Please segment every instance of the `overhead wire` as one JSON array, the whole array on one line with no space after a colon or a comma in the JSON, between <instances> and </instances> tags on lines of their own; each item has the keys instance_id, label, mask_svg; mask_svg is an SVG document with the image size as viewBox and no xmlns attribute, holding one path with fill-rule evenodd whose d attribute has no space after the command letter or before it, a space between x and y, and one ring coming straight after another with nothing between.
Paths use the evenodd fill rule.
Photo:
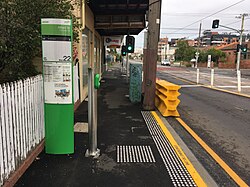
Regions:
<instances>
[{"instance_id":1,"label":"overhead wire","mask_svg":"<svg viewBox=\"0 0 250 187\"><path fill-rule=\"evenodd\" d=\"M180 15L181 16L186 15L184 16L189 15L206 15L211 13L203 13L205 12L201 13L197 13L191 12L193 13L185 12L180 13L182 12L178 13L162 13L162 15ZM242 13L222 13L219 15L234 15L236 16Z\"/></svg>"},{"instance_id":2,"label":"overhead wire","mask_svg":"<svg viewBox=\"0 0 250 187\"><path fill-rule=\"evenodd\" d=\"M196 21L190 24L183 27L178 30L174 31L176 32L174 32L170 34L175 34L175 33L184 29L192 25L194 25L194 24L199 22L210 17L219 13L236 5L245 1L246 0L241 0L233 4L218 11L216 11L216 12L204 17L203 18Z\"/></svg>"},{"instance_id":3,"label":"overhead wire","mask_svg":"<svg viewBox=\"0 0 250 187\"><path fill-rule=\"evenodd\" d=\"M174 28L168 27L170 28L161 28L161 30L175 30L179 28L175 27L172 27ZM190 29L185 29L185 31L197 31L197 28L188 28ZM223 32L224 31L228 31L228 29L217 29L217 31ZM201 30L201 31L212 30L209 28L204 28L202 29ZM226 26L237 22L232 22L234 23L227 24L224 26Z\"/></svg>"}]
</instances>

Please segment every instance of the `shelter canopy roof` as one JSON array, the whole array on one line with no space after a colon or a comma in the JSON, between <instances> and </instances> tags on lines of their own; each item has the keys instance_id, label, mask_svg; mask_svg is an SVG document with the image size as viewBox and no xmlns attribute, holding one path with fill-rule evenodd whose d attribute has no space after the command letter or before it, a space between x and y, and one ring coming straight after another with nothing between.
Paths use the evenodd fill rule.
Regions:
<instances>
[{"instance_id":1,"label":"shelter canopy roof","mask_svg":"<svg viewBox=\"0 0 250 187\"><path fill-rule=\"evenodd\" d=\"M87 0L86 2L93 12L95 19L95 28L100 34L104 36L121 35L137 35L146 27L145 20L148 9L149 0Z\"/></svg>"}]
</instances>

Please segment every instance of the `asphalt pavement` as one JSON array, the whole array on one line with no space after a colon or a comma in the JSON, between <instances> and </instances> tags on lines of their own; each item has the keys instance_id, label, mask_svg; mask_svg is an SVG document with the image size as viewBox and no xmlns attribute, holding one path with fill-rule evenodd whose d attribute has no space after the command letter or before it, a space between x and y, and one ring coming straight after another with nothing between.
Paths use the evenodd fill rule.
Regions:
<instances>
[{"instance_id":1,"label":"asphalt pavement","mask_svg":"<svg viewBox=\"0 0 250 187\"><path fill-rule=\"evenodd\" d=\"M125 78L120 71L120 67L115 67L104 73L100 89L98 92L98 147L102 154L96 159L84 157L88 146L88 133L75 132L75 153L71 155L49 155L42 152L21 178L16 185L17 186L43 187L47 186L51 187L58 186L62 187L67 186L128 186L133 186L138 187L143 186L173 186L172 182L158 151L143 119L141 112L142 108L140 103L136 104L132 104L129 100L128 95L128 85ZM147 146L151 148L156 162L122 162L124 163L117 162L117 146ZM85 101L80 106L75 113L75 122L88 122L87 117L87 102Z\"/></svg>"}]
</instances>

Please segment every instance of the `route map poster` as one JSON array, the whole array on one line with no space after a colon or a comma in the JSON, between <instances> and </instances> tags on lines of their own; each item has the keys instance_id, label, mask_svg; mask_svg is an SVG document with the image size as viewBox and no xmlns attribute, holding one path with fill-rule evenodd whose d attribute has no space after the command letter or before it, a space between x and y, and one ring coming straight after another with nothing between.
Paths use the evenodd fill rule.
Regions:
<instances>
[{"instance_id":1,"label":"route map poster","mask_svg":"<svg viewBox=\"0 0 250 187\"><path fill-rule=\"evenodd\" d=\"M72 73L71 62L70 64L64 63L45 62L44 65L44 77L45 97L45 103L72 103L72 89L71 71Z\"/></svg>"},{"instance_id":2,"label":"route map poster","mask_svg":"<svg viewBox=\"0 0 250 187\"><path fill-rule=\"evenodd\" d=\"M42 40L43 62L44 88L45 103L58 104L72 104L73 100L72 87L72 43L71 38L72 40L70 29L71 31L71 20L65 19L46 19L41 19L42 27Z\"/></svg>"}]
</instances>

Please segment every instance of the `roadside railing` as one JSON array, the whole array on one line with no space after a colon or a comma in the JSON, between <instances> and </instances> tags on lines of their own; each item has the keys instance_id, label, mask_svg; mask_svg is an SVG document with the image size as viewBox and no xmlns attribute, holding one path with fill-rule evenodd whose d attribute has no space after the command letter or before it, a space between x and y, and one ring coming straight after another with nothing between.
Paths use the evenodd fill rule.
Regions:
<instances>
[{"instance_id":1,"label":"roadside railing","mask_svg":"<svg viewBox=\"0 0 250 187\"><path fill-rule=\"evenodd\" d=\"M219 70L211 69L210 71L204 72L200 72L199 68L198 70L197 68L196 74L197 78L196 83L199 84L199 83L210 86L211 87L227 89L237 89L237 92L241 92L243 87L244 90L250 88L249 80L247 79L242 78L241 71L239 70L235 72L230 72L231 76L229 75L223 75L223 73L229 73L227 72L222 72L220 73L222 74L215 72Z\"/></svg>"},{"instance_id":2,"label":"roadside railing","mask_svg":"<svg viewBox=\"0 0 250 187\"><path fill-rule=\"evenodd\" d=\"M182 85L182 88L187 87L197 87L204 86L213 88L218 89L222 89L231 92L237 92L242 94L249 95L250 91L250 78L249 80L250 75L249 70L245 70L237 71L230 69L215 69L201 68L197 69L191 68L182 68L172 67L167 69L168 71L165 70L166 73L180 79L189 84L186 85ZM197 85L189 85L191 81L194 84L196 83Z\"/></svg>"},{"instance_id":3,"label":"roadside railing","mask_svg":"<svg viewBox=\"0 0 250 187\"><path fill-rule=\"evenodd\" d=\"M12 173L18 169L27 157L36 147L44 138L44 112L43 89L43 79L41 75L38 75L27 79L0 85L0 186L9 178Z\"/></svg>"}]
</instances>

